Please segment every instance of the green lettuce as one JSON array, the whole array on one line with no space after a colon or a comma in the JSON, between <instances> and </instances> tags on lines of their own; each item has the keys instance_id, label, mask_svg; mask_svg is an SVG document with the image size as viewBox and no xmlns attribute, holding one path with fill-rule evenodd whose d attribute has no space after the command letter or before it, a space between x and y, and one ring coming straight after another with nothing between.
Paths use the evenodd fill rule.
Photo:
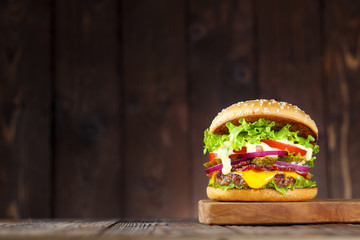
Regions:
<instances>
[{"instance_id":1,"label":"green lettuce","mask_svg":"<svg viewBox=\"0 0 360 240\"><path fill-rule=\"evenodd\" d=\"M310 167L314 167L314 160L317 158L313 156L312 156L310 160L306 162L306 166L307 165Z\"/></svg>"},{"instance_id":2,"label":"green lettuce","mask_svg":"<svg viewBox=\"0 0 360 240\"><path fill-rule=\"evenodd\" d=\"M315 181L312 181L304 178L303 176L299 175L298 175L294 184L291 184L285 187L283 187L281 188L276 185L272 179L267 186L267 188L274 188L278 191L284 194L288 191L288 189L303 188L310 188L315 187L317 186Z\"/></svg>"},{"instance_id":3,"label":"green lettuce","mask_svg":"<svg viewBox=\"0 0 360 240\"><path fill-rule=\"evenodd\" d=\"M306 179L302 176L298 175L294 184L291 184L285 187L278 187L272 179L267 185L263 187L264 189L269 188L273 188L283 194L287 194L286 193L289 189L302 188L310 188L315 187L317 186L315 181L313 181ZM219 188L225 191L229 189L235 189L233 188L240 189L249 189L249 187L238 186L232 182L227 186L222 186L218 184L214 183L209 184L209 186L211 186L215 188Z\"/></svg>"},{"instance_id":4,"label":"green lettuce","mask_svg":"<svg viewBox=\"0 0 360 240\"><path fill-rule=\"evenodd\" d=\"M234 184L232 181L229 185L225 186L214 183L209 184L209 186L211 186L215 188L219 188L224 191L226 191L226 190L235 188L238 189L249 189L249 187L237 186L239 185Z\"/></svg>"},{"instance_id":5,"label":"green lettuce","mask_svg":"<svg viewBox=\"0 0 360 240\"><path fill-rule=\"evenodd\" d=\"M229 122L226 123L226 126L229 130L229 134L222 135L218 135L210 133L208 128L204 131L204 155L207 151L212 152L224 146L224 142L230 142L232 148L237 150L244 146L248 143L255 144L259 144L261 139L265 139L278 140L285 139L301 145L312 149L314 154L319 152L319 145L313 145L311 142L315 140L310 134L305 140L305 138L298 136L298 132L292 132L288 129L292 126L288 124L279 131L272 130L272 127L275 126L275 122L263 119L262 118L255 122L251 123L247 123L243 117L239 121L240 125L236 126Z\"/></svg>"}]
</instances>

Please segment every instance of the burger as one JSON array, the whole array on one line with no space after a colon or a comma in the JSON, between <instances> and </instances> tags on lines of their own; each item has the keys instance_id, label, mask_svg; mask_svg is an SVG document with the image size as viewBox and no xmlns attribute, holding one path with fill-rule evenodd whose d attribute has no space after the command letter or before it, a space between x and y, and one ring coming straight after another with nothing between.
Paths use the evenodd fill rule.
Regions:
<instances>
[{"instance_id":1,"label":"burger","mask_svg":"<svg viewBox=\"0 0 360 240\"><path fill-rule=\"evenodd\" d=\"M206 168L205 172L210 179L207 188L207 197L213 200L224 201L304 201L312 199L317 195L317 186L309 170L314 166L315 154L319 152L319 147L316 143L318 138L318 131L315 123L306 113L295 106L288 103L262 99L236 103L223 110L215 117L210 126L204 133L204 154L208 153L209 161L204 164Z\"/></svg>"}]
</instances>

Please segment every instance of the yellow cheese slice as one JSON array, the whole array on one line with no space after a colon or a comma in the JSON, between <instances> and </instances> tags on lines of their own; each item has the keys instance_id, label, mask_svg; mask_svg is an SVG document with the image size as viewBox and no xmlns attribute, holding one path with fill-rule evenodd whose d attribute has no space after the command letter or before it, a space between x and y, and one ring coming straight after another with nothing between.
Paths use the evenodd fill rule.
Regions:
<instances>
[{"instance_id":1,"label":"yellow cheese slice","mask_svg":"<svg viewBox=\"0 0 360 240\"><path fill-rule=\"evenodd\" d=\"M209 182L209 184L211 184L215 183L215 175L218 173L216 172L217 171L213 172L212 176Z\"/></svg>"}]
</instances>

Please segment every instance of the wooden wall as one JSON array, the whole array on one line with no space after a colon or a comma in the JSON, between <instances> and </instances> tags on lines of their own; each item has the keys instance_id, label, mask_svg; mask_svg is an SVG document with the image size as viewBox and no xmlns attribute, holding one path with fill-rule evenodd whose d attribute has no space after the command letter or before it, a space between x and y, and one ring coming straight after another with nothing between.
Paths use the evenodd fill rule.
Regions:
<instances>
[{"instance_id":1,"label":"wooden wall","mask_svg":"<svg viewBox=\"0 0 360 240\"><path fill-rule=\"evenodd\" d=\"M292 1L242 0L75 0L71 1L49 0L7 0L0 3L0 217L13 218L40 217L196 217L198 199L204 198L207 181L202 164L208 158L202 154L203 133L220 109L238 101L259 98L272 98L296 104L313 117L319 127L320 149L313 173L319 186L319 198L360 198L359 154L360 148L360 1L296 0Z\"/></svg>"}]
</instances>

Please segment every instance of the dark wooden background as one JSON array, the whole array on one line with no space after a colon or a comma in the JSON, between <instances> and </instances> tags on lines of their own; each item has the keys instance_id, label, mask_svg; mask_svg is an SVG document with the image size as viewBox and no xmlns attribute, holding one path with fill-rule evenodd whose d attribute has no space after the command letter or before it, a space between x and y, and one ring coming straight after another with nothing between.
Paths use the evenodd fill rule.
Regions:
<instances>
[{"instance_id":1,"label":"dark wooden background","mask_svg":"<svg viewBox=\"0 0 360 240\"><path fill-rule=\"evenodd\" d=\"M241 0L88 0L15 0L2 0L0 4L0 217L10 218L45 217L196 217L197 201L204 198L207 181L202 164L208 159L202 153L204 132L220 109L238 101L259 98L272 98L296 104L312 116L319 128L319 144L321 149L312 172L319 186L318 198L360 198L360 158L360 1L308 0L295 1Z\"/></svg>"}]
</instances>

